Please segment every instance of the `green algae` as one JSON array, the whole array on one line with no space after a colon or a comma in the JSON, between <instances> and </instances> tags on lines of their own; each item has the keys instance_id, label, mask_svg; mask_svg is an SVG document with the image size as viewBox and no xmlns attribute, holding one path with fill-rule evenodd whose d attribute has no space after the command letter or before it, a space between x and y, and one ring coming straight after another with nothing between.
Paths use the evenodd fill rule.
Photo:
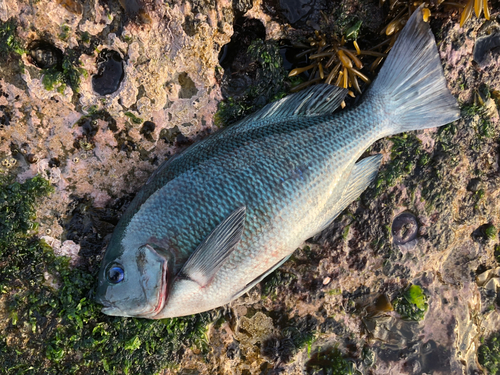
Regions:
<instances>
[{"instance_id":1,"label":"green algae","mask_svg":"<svg viewBox=\"0 0 500 375\"><path fill-rule=\"evenodd\" d=\"M358 38L362 23L361 19L352 26L347 29L344 34L346 40L355 40Z\"/></svg>"},{"instance_id":2,"label":"green algae","mask_svg":"<svg viewBox=\"0 0 500 375\"><path fill-rule=\"evenodd\" d=\"M422 166L426 165L429 161L429 155L421 149L421 142L414 133L404 133L390 138L393 144L391 148L391 162L383 169L379 173L375 183L375 196L378 196L382 192L395 185L403 176L411 174L413 172L417 165Z\"/></svg>"},{"instance_id":3,"label":"green algae","mask_svg":"<svg viewBox=\"0 0 500 375\"><path fill-rule=\"evenodd\" d=\"M484 232L487 239L492 240L496 239L497 235L497 231L494 225L490 224L489 224L484 228Z\"/></svg>"},{"instance_id":4,"label":"green algae","mask_svg":"<svg viewBox=\"0 0 500 375\"><path fill-rule=\"evenodd\" d=\"M428 298L421 287L417 285L410 285L403 293L394 300L392 302L395 311L400 314L402 318L408 320L418 321L422 321L428 308L428 304L427 302Z\"/></svg>"},{"instance_id":5,"label":"green algae","mask_svg":"<svg viewBox=\"0 0 500 375\"><path fill-rule=\"evenodd\" d=\"M288 287L292 281L297 279L297 276L291 273L283 271L279 269L265 278L261 283L262 287L262 298L268 297L274 299L278 297L278 286L282 285Z\"/></svg>"},{"instance_id":6,"label":"green algae","mask_svg":"<svg viewBox=\"0 0 500 375\"><path fill-rule=\"evenodd\" d=\"M60 31L59 37L61 40L66 41L69 37L71 29L68 25L63 24L62 26L61 24L61 33Z\"/></svg>"},{"instance_id":7,"label":"green algae","mask_svg":"<svg viewBox=\"0 0 500 375\"><path fill-rule=\"evenodd\" d=\"M500 332L493 335L483 344L479 347L478 352L478 360L481 365L486 369L489 375L500 375Z\"/></svg>"},{"instance_id":8,"label":"green algae","mask_svg":"<svg viewBox=\"0 0 500 375\"><path fill-rule=\"evenodd\" d=\"M80 67L81 64L79 60L79 56L73 50L69 50L64 55L61 67L56 66L43 70L43 75L42 82L46 90L50 91L56 88L60 93L64 92L66 85L70 86L75 93L79 92L81 80L81 76L87 74L86 70Z\"/></svg>"},{"instance_id":9,"label":"green algae","mask_svg":"<svg viewBox=\"0 0 500 375\"><path fill-rule=\"evenodd\" d=\"M54 190L47 181L40 177L35 177L22 184L10 181L8 177L2 176L0 180L0 255L4 257L11 247L19 243L22 244L26 243L25 239L20 234L37 228L35 212L35 201L40 197L48 194Z\"/></svg>"},{"instance_id":10,"label":"green algae","mask_svg":"<svg viewBox=\"0 0 500 375\"><path fill-rule=\"evenodd\" d=\"M346 359L337 347L330 347L321 351L321 347L312 355L310 360L307 362L306 367L309 374L350 375L356 373L353 362Z\"/></svg>"},{"instance_id":11,"label":"green algae","mask_svg":"<svg viewBox=\"0 0 500 375\"><path fill-rule=\"evenodd\" d=\"M27 231L35 229L35 202L41 197L54 190L47 181L37 176L21 184L4 178L0 182L0 271L0 312L3 321L0 333L0 368L8 374L100 374L104 372L114 374L153 374L169 366L174 366L185 347L196 346L207 351L205 339L207 326L212 320L210 314L201 314L184 318L166 319L155 321L130 318L109 317L100 312L101 307L93 299L97 265L91 270L71 267L68 258L55 256L51 247Z\"/></svg>"},{"instance_id":12,"label":"green algae","mask_svg":"<svg viewBox=\"0 0 500 375\"><path fill-rule=\"evenodd\" d=\"M283 98L286 94L286 84L287 75L283 67L283 60L279 52L279 48L276 41L269 40L255 39L250 45L247 50L248 57L255 62L258 67L257 72L259 79L257 83L247 88L241 96L237 98L230 97L219 103L217 112L214 116L214 124L218 127L222 127L233 123L254 112L270 102Z\"/></svg>"},{"instance_id":13,"label":"green algae","mask_svg":"<svg viewBox=\"0 0 500 375\"><path fill-rule=\"evenodd\" d=\"M13 53L20 55L26 53L26 50L23 48L21 40L17 36L16 31L17 23L13 17L5 22L0 22L0 53L4 54Z\"/></svg>"},{"instance_id":14,"label":"green algae","mask_svg":"<svg viewBox=\"0 0 500 375\"><path fill-rule=\"evenodd\" d=\"M125 112L125 116L129 117L131 121L135 124L141 124L145 121L144 120L138 117L133 113L129 111Z\"/></svg>"}]
</instances>

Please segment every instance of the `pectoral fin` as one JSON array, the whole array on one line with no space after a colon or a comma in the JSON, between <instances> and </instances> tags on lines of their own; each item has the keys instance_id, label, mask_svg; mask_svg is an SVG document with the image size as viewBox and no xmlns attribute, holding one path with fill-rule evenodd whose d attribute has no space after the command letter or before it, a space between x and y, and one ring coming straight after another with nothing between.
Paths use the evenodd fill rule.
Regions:
<instances>
[{"instance_id":1,"label":"pectoral fin","mask_svg":"<svg viewBox=\"0 0 500 375\"><path fill-rule=\"evenodd\" d=\"M243 233L246 209L244 205L233 212L217 226L197 248L186 262L178 274L176 278L189 279L197 283L202 287L207 286L220 268L225 262L234 250L239 242Z\"/></svg>"}]
</instances>

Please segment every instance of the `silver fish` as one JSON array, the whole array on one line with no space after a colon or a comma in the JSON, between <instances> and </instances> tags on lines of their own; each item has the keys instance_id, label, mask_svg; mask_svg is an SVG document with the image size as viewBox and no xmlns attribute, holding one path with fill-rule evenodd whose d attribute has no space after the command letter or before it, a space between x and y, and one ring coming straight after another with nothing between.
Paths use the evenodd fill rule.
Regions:
<instances>
[{"instance_id":1,"label":"silver fish","mask_svg":"<svg viewBox=\"0 0 500 375\"><path fill-rule=\"evenodd\" d=\"M375 178L381 161L380 154L357 161L363 153L373 142L383 137L407 131L441 126L459 118L459 107L447 88L434 38L427 23L423 22L421 8L414 13L401 33L377 78L364 96L363 102L354 109L332 114L344 99L347 90L328 85L316 86L268 105L256 113L192 146L176 157L170 159L155 171L120 220L102 261L96 299L105 306L102 311L107 315L131 316L155 319L188 315L205 311L227 304L247 291L278 267L306 240L327 227L343 209L358 197Z\"/></svg>"}]
</instances>

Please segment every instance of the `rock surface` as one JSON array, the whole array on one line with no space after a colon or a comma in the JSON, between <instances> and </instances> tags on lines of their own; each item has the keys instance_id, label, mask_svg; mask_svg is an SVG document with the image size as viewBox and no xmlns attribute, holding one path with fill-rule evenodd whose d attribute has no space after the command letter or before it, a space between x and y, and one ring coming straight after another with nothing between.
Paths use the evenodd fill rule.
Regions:
<instances>
[{"instance_id":1,"label":"rock surface","mask_svg":"<svg viewBox=\"0 0 500 375\"><path fill-rule=\"evenodd\" d=\"M205 319L205 345L182 344L167 368L148 367L148 371L169 374L312 374L347 373L348 369L365 374L462 374L487 373L478 361L478 346L500 328L500 208L499 140L500 56L496 43L500 31L499 12L493 7L491 21L474 18L460 28L456 16L432 20L449 88L462 107L462 119L439 129L405 134L378 141L366 154L382 153L385 159L377 181L325 231L302 246L283 266L246 295ZM343 8L319 1L303 3L302 12L291 13L296 3L263 1L159 2L48 1L4 0L0 5L2 31L10 24L22 50L16 52L9 41L9 52L0 57L0 144L1 174L13 174L21 183L38 174L49 180L56 190L37 207L38 232L57 255L70 257L70 265L93 278L112 229L127 203L161 162L179 150L215 130L214 120L220 100L234 96L252 107L230 112L235 119L278 95L290 84L280 80L253 97L244 90L246 84L259 89L261 80L284 76L281 65L270 73L264 62L241 51L230 51L231 61L220 61L229 74L223 75L218 54L234 33L245 48L265 37L259 48L278 59L269 41L310 35L323 16L329 24L365 17L366 33L382 29L383 13L373 2L349 1ZM14 336L30 337L16 320L13 287L0 296L0 336L8 350L23 350L30 340L20 341ZM102 51L111 51L122 60L123 78L114 80L109 94L99 95L93 85L98 75L108 74L102 68ZM84 350L65 358L75 373L99 373L99 366L112 373L127 373L130 364L99 357L94 367L88 365ZM422 292L422 321L404 320L394 301L407 302L410 285L420 285ZM98 306L91 305L96 313L81 323L96 341L102 327L113 324L138 325L140 320L99 316ZM116 350L148 353L153 344L127 337L127 342ZM44 283L54 291L63 290L59 277L46 271ZM50 316L34 326L61 326L67 318ZM47 374L52 363L62 363L47 354ZM41 352L52 353L43 342L37 344ZM250 24L253 34L241 33ZM84 298L92 300L91 288Z\"/></svg>"}]
</instances>

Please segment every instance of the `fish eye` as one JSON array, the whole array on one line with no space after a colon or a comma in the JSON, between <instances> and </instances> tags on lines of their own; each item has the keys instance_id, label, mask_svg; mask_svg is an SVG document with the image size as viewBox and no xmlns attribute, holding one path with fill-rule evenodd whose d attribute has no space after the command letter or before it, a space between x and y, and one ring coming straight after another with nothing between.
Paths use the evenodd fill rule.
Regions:
<instances>
[{"instance_id":1,"label":"fish eye","mask_svg":"<svg viewBox=\"0 0 500 375\"><path fill-rule=\"evenodd\" d=\"M115 264L108 269L107 273L107 277L108 281L114 284L117 284L124 280L124 271L122 267L118 265Z\"/></svg>"}]
</instances>

